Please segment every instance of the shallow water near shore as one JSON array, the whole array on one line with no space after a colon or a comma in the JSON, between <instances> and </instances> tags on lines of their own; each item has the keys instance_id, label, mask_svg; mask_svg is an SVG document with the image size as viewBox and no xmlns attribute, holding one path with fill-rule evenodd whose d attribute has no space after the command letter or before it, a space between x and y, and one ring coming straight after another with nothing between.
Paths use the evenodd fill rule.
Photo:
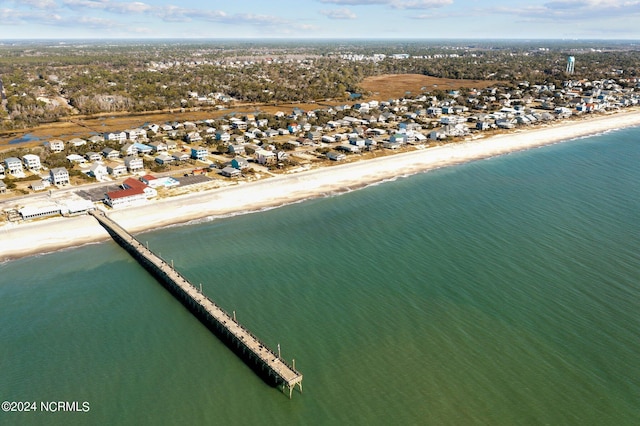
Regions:
<instances>
[{"instance_id":1,"label":"shallow water near shore","mask_svg":"<svg viewBox=\"0 0 640 426\"><path fill-rule=\"evenodd\" d=\"M0 401L88 401L89 413L0 413L1 424L487 424L521 424L632 425L640 422L640 155L639 127L428 172L332 197L312 200L275 209L137 235L148 244L228 311L235 310L240 322L289 360L304 374L304 394L294 393L292 400L265 384L114 243L93 244L77 249L22 259L0 265Z\"/></svg>"}]
</instances>

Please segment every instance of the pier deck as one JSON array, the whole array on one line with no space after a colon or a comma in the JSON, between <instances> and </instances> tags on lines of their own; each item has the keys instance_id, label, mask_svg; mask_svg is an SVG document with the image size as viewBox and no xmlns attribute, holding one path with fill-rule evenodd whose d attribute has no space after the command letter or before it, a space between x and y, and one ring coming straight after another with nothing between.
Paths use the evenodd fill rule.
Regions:
<instances>
[{"instance_id":1,"label":"pier deck","mask_svg":"<svg viewBox=\"0 0 640 426\"><path fill-rule=\"evenodd\" d=\"M297 384L301 392L303 375L281 358L219 306L196 288L170 265L142 244L123 228L101 211L95 210L90 212L109 233L117 243L130 253L136 260L157 278L197 317L226 343L257 372L274 384L288 390L290 399L294 388Z\"/></svg>"}]
</instances>

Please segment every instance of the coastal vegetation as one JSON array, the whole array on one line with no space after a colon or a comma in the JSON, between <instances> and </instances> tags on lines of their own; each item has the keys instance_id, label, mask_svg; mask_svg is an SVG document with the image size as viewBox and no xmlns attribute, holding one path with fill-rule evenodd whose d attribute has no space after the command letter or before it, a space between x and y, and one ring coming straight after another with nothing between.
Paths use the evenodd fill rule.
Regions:
<instances>
[{"instance_id":1,"label":"coastal vegetation","mask_svg":"<svg viewBox=\"0 0 640 426\"><path fill-rule=\"evenodd\" d=\"M596 45L589 42L499 42L351 41L299 42L215 41L195 43L173 42L78 42L23 42L0 45L0 90L3 94L0 112L0 130L17 130L66 119L73 116L106 113L134 113L201 108L222 108L241 103L276 104L294 102L346 101L350 96L371 94L379 91L364 82L369 78L391 74L413 74L447 79L488 81L514 87L520 82L560 85L565 78L566 59L569 54L576 57L575 78L602 79L623 76L622 86L640 74L640 50L637 45L617 42ZM442 88L426 84L420 87L442 98Z\"/></svg>"}]
</instances>

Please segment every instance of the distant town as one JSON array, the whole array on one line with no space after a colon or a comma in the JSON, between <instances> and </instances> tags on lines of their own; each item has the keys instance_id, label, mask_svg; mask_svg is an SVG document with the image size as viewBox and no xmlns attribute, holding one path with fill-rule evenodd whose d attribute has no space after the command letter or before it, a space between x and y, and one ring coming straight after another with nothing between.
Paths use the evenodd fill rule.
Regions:
<instances>
[{"instance_id":1,"label":"distant town","mask_svg":"<svg viewBox=\"0 0 640 426\"><path fill-rule=\"evenodd\" d=\"M142 57L128 75L108 68L99 70L76 55L87 50L111 62L138 47L62 46L59 51L50 46L0 46L20 59L11 64L0 60L3 122L8 135L24 135L51 121L61 121L66 118L121 111L176 111L175 120L141 122L135 127L99 132L89 129L71 138L15 137L0 147L0 199L5 215L1 220L20 221L62 214L79 214L99 203L110 209L146 203L149 199L184 194L311 168L423 148L592 114L609 113L640 104L639 51L618 44L602 51L589 46L555 46L548 48L529 46L388 46L384 49L365 43L359 47L343 46L331 52L327 46L294 49L290 46L227 46L217 52L203 46L165 50L165 59ZM211 111L210 118L183 120L178 118L196 110L201 118ZM448 63L456 69L427 75L425 67L444 70ZM151 98L134 99L143 83ZM37 195L65 194L55 203ZM407 91L428 76L434 83ZM279 102L299 102L299 106L279 109ZM184 81L172 79L189 69ZM157 100L163 91L176 92ZM515 64L508 73L503 63ZM406 52L390 53L402 47Z\"/></svg>"}]
</instances>

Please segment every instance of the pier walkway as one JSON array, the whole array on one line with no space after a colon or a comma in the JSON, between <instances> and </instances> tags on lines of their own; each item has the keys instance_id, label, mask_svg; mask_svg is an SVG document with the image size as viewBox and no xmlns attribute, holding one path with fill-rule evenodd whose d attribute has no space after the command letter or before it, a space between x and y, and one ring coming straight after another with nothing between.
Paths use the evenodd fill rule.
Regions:
<instances>
[{"instance_id":1,"label":"pier walkway","mask_svg":"<svg viewBox=\"0 0 640 426\"><path fill-rule=\"evenodd\" d=\"M250 332L225 311L191 284L170 265L142 244L103 212L98 210L94 210L89 213L95 217L119 245L127 251L143 266L153 275L184 305L253 369L269 383L276 386L282 386L283 391L288 390L290 399L296 384L302 393L302 383L303 375L295 369L295 359L293 363L293 367L288 364Z\"/></svg>"}]
</instances>

